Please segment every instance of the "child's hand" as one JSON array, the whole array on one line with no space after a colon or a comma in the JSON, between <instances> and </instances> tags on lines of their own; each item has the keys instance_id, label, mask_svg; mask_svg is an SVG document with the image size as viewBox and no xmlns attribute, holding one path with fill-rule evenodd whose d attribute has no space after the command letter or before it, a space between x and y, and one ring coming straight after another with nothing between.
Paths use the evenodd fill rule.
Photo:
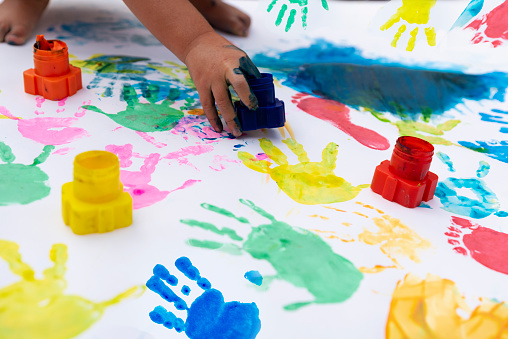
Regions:
<instances>
[{"instance_id":1,"label":"child's hand","mask_svg":"<svg viewBox=\"0 0 508 339\"><path fill-rule=\"evenodd\" d=\"M251 109L258 109L258 100L251 91L246 78L259 78L261 75L256 67L245 53L221 36L214 32L208 32L195 38L187 49L184 60L197 89L205 115L216 132L222 132L223 126L216 109L215 102L231 133L238 138L242 133L231 100L229 85L231 85L243 103Z\"/></svg>"}]
</instances>

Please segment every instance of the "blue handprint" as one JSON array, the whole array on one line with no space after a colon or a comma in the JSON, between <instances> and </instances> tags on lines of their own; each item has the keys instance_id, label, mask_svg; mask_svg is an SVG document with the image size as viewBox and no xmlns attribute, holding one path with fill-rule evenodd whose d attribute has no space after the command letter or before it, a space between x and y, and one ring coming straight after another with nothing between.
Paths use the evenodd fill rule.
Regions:
<instances>
[{"instance_id":1,"label":"blue handprint","mask_svg":"<svg viewBox=\"0 0 508 339\"><path fill-rule=\"evenodd\" d=\"M297 5L301 7L302 23L302 27L306 30L307 24L308 4L308 0L288 0L289 4ZM287 33L294 22L297 11L295 8L291 9L286 25L285 30ZM276 20L276 26L280 25L283 19L288 8L288 4L283 4L279 12L278 16ZM267 9L267 12L270 12L278 1L279 0L272 0ZM328 10L328 5L326 0L321 0L322 7L326 10Z\"/></svg>"},{"instance_id":2,"label":"blue handprint","mask_svg":"<svg viewBox=\"0 0 508 339\"><path fill-rule=\"evenodd\" d=\"M175 267L188 278L196 282L204 292L188 307L186 302L174 293L169 286L178 286L178 278L171 274L164 266L159 264L154 267L152 276L148 281L146 286L167 301L173 303L177 310L187 310L187 317L185 322L161 306L157 306L149 315L152 321L169 329L174 329L178 332L184 331L189 338L194 339L252 339L256 337L261 327L259 316L259 311L255 303L225 302L221 292L211 288L210 282L205 278L201 277L199 271L187 257L181 257L175 261ZM190 292L190 288L184 284L181 292L186 295Z\"/></svg>"},{"instance_id":3,"label":"blue handprint","mask_svg":"<svg viewBox=\"0 0 508 339\"><path fill-rule=\"evenodd\" d=\"M455 178L451 177L439 182L434 195L439 198L442 204L442 208L447 211L457 214L477 219L484 218L492 214L501 217L507 217L508 213L500 210L500 204L497 195L490 189L482 178L489 174L490 166L486 161L480 161L476 174L477 178ZM470 190L476 197L476 199L465 196L459 195L460 190L465 188ZM443 157L442 152L439 158L448 165L451 170L454 166L448 156Z\"/></svg>"}]
</instances>

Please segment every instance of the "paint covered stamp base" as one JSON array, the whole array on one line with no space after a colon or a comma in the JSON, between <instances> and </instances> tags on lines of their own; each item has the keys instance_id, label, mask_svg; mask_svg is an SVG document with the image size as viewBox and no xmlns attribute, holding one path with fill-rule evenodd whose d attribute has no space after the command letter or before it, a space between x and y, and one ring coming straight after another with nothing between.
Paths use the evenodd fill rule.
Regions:
<instances>
[{"instance_id":1,"label":"paint covered stamp base","mask_svg":"<svg viewBox=\"0 0 508 339\"><path fill-rule=\"evenodd\" d=\"M62 188L62 211L65 224L71 227L72 231L76 234L81 235L93 233L103 233L112 231L116 229L126 227L132 224L132 199L128 192L122 193L118 198L113 201L99 204L83 202L76 198L73 191L73 183L65 183Z\"/></svg>"},{"instance_id":2,"label":"paint covered stamp base","mask_svg":"<svg viewBox=\"0 0 508 339\"><path fill-rule=\"evenodd\" d=\"M422 201L428 201L432 199L438 182L438 176L432 172L428 172L426 178L421 181L408 180L397 176L390 171L390 160L386 160L376 167L376 169L371 186L371 188L374 192L380 194L387 200L392 201L409 208L414 208L420 205Z\"/></svg>"}]
</instances>

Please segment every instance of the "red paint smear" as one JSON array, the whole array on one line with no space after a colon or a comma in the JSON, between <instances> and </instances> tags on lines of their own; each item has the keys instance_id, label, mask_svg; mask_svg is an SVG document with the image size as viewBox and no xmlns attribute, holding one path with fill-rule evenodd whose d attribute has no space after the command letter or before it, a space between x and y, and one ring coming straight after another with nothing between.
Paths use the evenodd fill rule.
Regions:
<instances>
[{"instance_id":1,"label":"red paint smear","mask_svg":"<svg viewBox=\"0 0 508 339\"><path fill-rule=\"evenodd\" d=\"M307 96L304 94L300 94L293 97L293 103L296 103L298 108L313 116L325 121L331 124L352 137L362 144L370 148L378 150L384 150L388 149L390 145L387 139L374 131L354 124L350 121L350 109L345 105L337 101L313 97Z\"/></svg>"},{"instance_id":2,"label":"red paint smear","mask_svg":"<svg viewBox=\"0 0 508 339\"><path fill-rule=\"evenodd\" d=\"M451 226L449 226L448 229L453 232L461 233L463 232L459 229L455 227Z\"/></svg>"},{"instance_id":3,"label":"red paint smear","mask_svg":"<svg viewBox=\"0 0 508 339\"><path fill-rule=\"evenodd\" d=\"M455 233L450 232L446 232L445 235L447 235L447 236L456 238L460 237L460 235Z\"/></svg>"},{"instance_id":4,"label":"red paint smear","mask_svg":"<svg viewBox=\"0 0 508 339\"><path fill-rule=\"evenodd\" d=\"M479 225L471 223L471 221L460 217L452 216L452 223L463 228L475 229L479 227Z\"/></svg>"},{"instance_id":5,"label":"red paint smear","mask_svg":"<svg viewBox=\"0 0 508 339\"><path fill-rule=\"evenodd\" d=\"M471 255L476 261L493 270L506 274L508 274L508 234L503 233L480 226L471 233L464 236L463 240L465 245L469 250Z\"/></svg>"},{"instance_id":6,"label":"red paint smear","mask_svg":"<svg viewBox=\"0 0 508 339\"><path fill-rule=\"evenodd\" d=\"M467 255L467 253L466 249L465 249L461 247L457 247L453 248L453 249L456 253L461 254L465 256Z\"/></svg>"},{"instance_id":7,"label":"red paint smear","mask_svg":"<svg viewBox=\"0 0 508 339\"><path fill-rule=\"evenodd\" d=\"M448 243L452 245L460 245L460 242L458 240L452 239L448 239Z\"/></svg>"},{"instance_id":8,"label":"red paint smear","mask_svg":"<svg viewBox=\"0 0 508 339\"><path fill-rule=\"evenodd\" d=\"M478 31L472 39L473 43L477 44L484 41L484 38L508 40L508 1L506 1L484 16L480 19L476 19L469 25L465 28L471 28ZM497 47L502 44L502 40L485 41L486 42L491 42L494 47Z\"/></svg>"}]
</instances>

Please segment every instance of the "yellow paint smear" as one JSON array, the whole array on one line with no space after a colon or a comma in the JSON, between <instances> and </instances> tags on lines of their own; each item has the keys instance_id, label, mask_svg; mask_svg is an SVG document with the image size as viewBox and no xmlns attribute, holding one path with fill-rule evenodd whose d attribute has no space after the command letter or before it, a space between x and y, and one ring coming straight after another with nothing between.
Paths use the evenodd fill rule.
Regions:
<instances>
[{"instance_id":1,"label":"yellow paint smear","mask_svg":"<svg viewBox=\"0 0 508 339\"><path fill-rule=\"evenodd\" d=\"M309 215L309 217L315 218L319 218L323 220L329 220L329 218L327 217L315 214L313 215Z\"/></svg>"},{"instance_id":2,"label":"yellow paint smear","mask_svg":"<svg viewBox=\"0 0 508 339\"><path fill-rule=\"evenodd\" d=\"M418 255L419 251L430 248L432 244L427 240L422 238L414 231L399 220L388 215L384 215L380 218L376 217L372 219L379 230L373 232L366 229L358 236L358 240L370 245L380 245L381 251L391 259L395 264L399 266L398 259L401 257L407 257L415 262L420 262Z\"/></svg>"},{"instance_id":3,"label":"yellow paint smear","mask_svg":"<svg viewBox=\"0 0 508 339\"><path fill-rule=\"evenodd\" d=\"M382 210L378 209L373 206L366 204L357 201L356 204L358 204L366 208L374 210L380 214L384 214L384 212Z\"/></svg>"},{"instance_id":4,"label":"yellow paint smear","mask_svg":"<svg viewBox=\"0 0 508 339\"><path fill-rule=\"evenodd\" d=\"M50 254L50 258L54 265L44 271L42 280L35 278L35 274L29 265L23 262L19 250L19 245L11 241L0 240L0 257L7 262L12 272L20 277L20 281L0 289L0 338L5 339L65 339L77 336L99 320L106 308L136 294L140 295L144 290L144 286L135 287L131 288L109 300L97 303L79 296L63 294L68 284L64 277L66 271L67 253L67 247L62 244L53 244Z\"/></svg>"},{"instance_id":5,"label":"yellow paint smear","mask_svg":"<svg viewBox=\"0 0 508 339\"><path fill-rule=\"evenodd\" d=\"M508 338L508 306L503 302L497 302L490 300L482 300L480 305L471 312L463 297L459 292L453 281L430 275L425 279L421 279L409 273L405 279L399 282L393 294L386 329L386 339L408 338L415 339L483 339ZM461 314L466 313L464 317L459 316L457 310L462 310Z\"/></svg>"},{"instance_id":6,"label":"yellow paint smear","mask_svg":"<svg viewBox=\"0 0 508 339\"><path fill-rule=\"evenodd\" d=\"M358 269L363 273L369 274L382 272L383 271L387 269L396 268L398 267L396 266L390 266L376 265L373 267L359 267Z\"/></svg>"},{"instance_id":7,"label":"yellow paint smear","mask_svg":"<svg viewBox=\"0 0 508 339\"><path fill-rule=\"evenodd\" d=\"M203 109L190 109L192 110L188 110L187 113L191 115L196 115L201 116L206 114L204 113Z\"/></svg>"},{"instance_id":8,"label":"yellow paint smear","mask_svg":"<svg viewBox=\"0 0 508 339\"><path fill-rule=\"evenodd\" d=\"M325 208L333 210L340 212L347 212L347 211L332 207L328 206L322 206Z\"/></svg>"},{"instance_id":9,"label":"yellow paint smear","mask_svg":"<svg viewBox=\"0 0 508 339\"><path fill-rule=\"evenodd\" d=\"M401 258L408 258L415 262L420 262L419 252L427 249L431 247L431 242L421 237L413 230L398 219L385 214L383 211L370 205L365 204L361 202L354 202L367 209L375 211L381 215L378 217L371 217L362 213L354 211L352 213L373 221L375 227L369 228L364 228L362 232L358 236L357 240L368 245L379 246L380 249L397 267L402 268L399 262ZM323 206L325 208L341 212L345 211L328 206ZM350 238L341 234L337 237L343 241ZM377 273L376 269L366 268L371 273ZM351 223L344 222L340 225L350 227ZM374 266L377 267L385 267L383 266Z\"/></svg>"}]
</instances>

